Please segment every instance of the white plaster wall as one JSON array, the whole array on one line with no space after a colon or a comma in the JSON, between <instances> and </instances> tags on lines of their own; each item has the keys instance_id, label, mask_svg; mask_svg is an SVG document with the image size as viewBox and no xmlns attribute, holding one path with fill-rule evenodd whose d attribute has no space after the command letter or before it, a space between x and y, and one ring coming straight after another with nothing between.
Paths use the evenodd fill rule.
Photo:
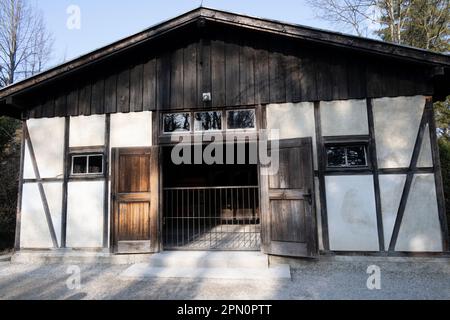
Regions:
<instances>
[{"instance_id":1,"label":"white plaster wall","mask_svg":"<svg viewBox=\"0 0 450 320\"><path fill-rule=\"evenodd\" d=\"M68 199L67 222L67 247L72 248L99 248L103 246L103 201L104 181L92 181L90 182L70 182L68 186Z\"/></svg>"},{"instance_id":2,"label":"white plaster wall","mask_svg":"<svg viewBox=\"0 0 450 320\"><path fill-rule=\"evenodd\" d=\"M63 177L64 138L64 130L65 118L51 118L49 119L32 119L27 121L27 123L37 162L41 178L52 178ZM32 162L28 150L26 150L25 161L24 168L24 179L34 179L35 177L32 168Z\"/></svg>"},{"instance_id":3,"label":"white plaster wall","mask_svg":"<svg viewBox=\"0 0 450 320\"><path fill-rule=\"evenodd\" d=\"M425 130L423 140L421 147L421 150L419 154L417 166L420 168L429 168L433 167L433 163L431 146L430 133L429 126L427 123Z\"/></svg>"},{"instance_id":4,"label":"white plaster wall","mask_svg":"<svg viewBox=\"0 0 450 320\"><path fill-rule=\"evenodd\" d=\"M376 211L374 195L374 191L373 176L328 176L326 179L326 188L328 216L328 223L330 246L331 251L379 251Z\"/></svg>"},{"instance_id":5,"label":"white plaster wall","mask_svg":"<svg viewBox=\"0 0 450 320\"><path fill-rule=\"evenodd\" d=\"M119 113L111 115L111 148L120 147L147 147L152 145L152 112L139 112L137 113Z\"/></svg>"},{"instance_id":6,"label":"white plaster wall","mask_svg":"<svg viewBox=\"0 0 450 320\"><path fill-rule=\"evenodd\" d=\"M440 252L443 250L442 243L442 237L439 219L436 194L434 175L430 174L420 174L414 176L403 219L399 232L396 248L396 251L409 252Z\"/></svg>"},{"instance_id":7,"label":"white plaster wall","mask_svg":"<svg viewBox=\"0 0 450 320\"><path fill-rule=\"evenodd\" d=\"M321 123L323 136L360 135L369 135L368 123L367 104L366 100L343 100L339 101L321 102Z\"/></svg>"},{"instance_id":8,"label":"white plaster wall","mask_svg":"<svg viewBox=\"0 0 450 320\"><path fill-rule=\"evenodd\" d=\"M96 115L92 116L88 116L70 117L70 136L69 141L70 147L102 146L105 144L105 115Z\"/></svg>"},{"instance_id":9,"label":"white plaster wall","mask_svg":"<svg viewBox=\"0 0 450 320\"><path fill-rule=\"evenodd\" d=\"M406 175L379 175L380 188L380 192L382 212L383 228L385 247L386 250L388 250L392 235L404 187L406 179Z\"/></svg>"},{"instance_id":10,"label":"white plaster wall","mask_svg":"<svg viewBox=\"0 0 450 320\"><path fill-rule=\"evenodd\" d=\"M405 97L373 99L373 105L375 132L377 147L378 162L379 168L404 168L409 167L425 104L425 97L421 96Z\"/></svg>"},{"instance_id":11,"label":"white plaster wall","mask_svg":"<svg viewBox=\"0 0 450 320\"><path fill-rule=\"evenodd\" d=\"M31 183L23 185L22 204L21 229L20 242L21 248L52 248L53 245L42 201L40 195L37 183ZM43 185L52 219L52 221L59 245L61 242L61 225L62 187L62 183L45 183Z\"/></svg>"},{"instance_id":12,"label":"white plaster wall","mask_svg":"<svg viewBox=\"0 0 450 320\"><path fill-rule=\"evenodd\" d=\"M286 139L299 138L312 137L313 140L314 166L317 170L317 149L315 128L314 105L315 104L307 102L305 103L301 103L271 104L267 106L267 129L279 130L280 139Z\"/></svg>"}]
</instances>

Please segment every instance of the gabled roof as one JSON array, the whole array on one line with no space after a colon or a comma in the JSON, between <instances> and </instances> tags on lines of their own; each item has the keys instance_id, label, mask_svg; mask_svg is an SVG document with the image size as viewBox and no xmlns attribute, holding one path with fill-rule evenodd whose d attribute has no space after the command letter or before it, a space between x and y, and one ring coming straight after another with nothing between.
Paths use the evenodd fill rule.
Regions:
<instances>
[{"instance_id":1,"label":"gabled roof","mask_svg":"<svg viewBox=\"0 0 450 320\"><path fill-rule=\"evenodd\" d=\"M394 44L372 39L364 38L295 24L260 18L207 8L201 7L174 18L158 24L134 35L130 36L87 54L21 81L0 89L0 100L4 99L40 84L58 79L59 77L83 68L141 44L152 39L162 36L171 31L198 21L208 21L283 36L339 47L343 47L366 52L388 56L415 62L426 63L440 67L450 68L450 56L407 46Z\"/></svg>"}]
</instances>

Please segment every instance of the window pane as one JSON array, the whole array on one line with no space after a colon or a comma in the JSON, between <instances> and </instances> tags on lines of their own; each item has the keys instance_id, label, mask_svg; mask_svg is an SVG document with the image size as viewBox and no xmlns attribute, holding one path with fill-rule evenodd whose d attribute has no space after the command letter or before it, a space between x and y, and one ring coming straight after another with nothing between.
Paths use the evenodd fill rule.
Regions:
<instances>
[{"instance_id":1,"label":"window pane","mask_svg":"<svg viewBox=\"0 0 450 320\"><path fill-rule=\"evenodd\" d=\"M200 113L196 113L195 116L195 131L200 131L221 130L222 128L222 116L221 112L202 112Z\"/></svg>"},{"instance_id":2,"label":"window pane","mask_svg":"<svg viewBox=\"0 0 450 320\"><path fill-rule=\"evenodd\" d=\"M327 147L328 166L331 167L345 167L346 165L345 152L345 147L340 147L334 146L336 147Z\"/></svg>"},{"instance_id":3,"label":"window pane","mask_svg":"<svg viewBox=\"0 0 450 320\"><path fill-rule=\"evenodd\" d=\"M366 160L366 156L365 147L363 146L354 146L352 147L348 147L347 150L347 156L348 166L365 166L367 165Z\"/></svg>"},{"instance_id":4,"label":"window pane","mask_svg":"<svg viewBox=\"0 0 450 320\"><path fill-rule=\"evenodd\" d=\"M87 158L86 156L82 156L80 157L73 157L73 174L83 174L87 173Z\"/></svg>"},{"instance_id":5,"label":"window pane","mask_svg":"<svg viewBox=\"0 0 450 320\"><path fill-rule=\"evenodd\" d=\"M166 133L179 132L189 132L190 130L190 114L188 113L184 113L180 114L168 114L164 115L164 132Z\"/></svg>"},{"instance_id":6,"label":"window pane","mask_svg":"<svg viewBox=\"0 0 450 320\"><path fill-rule=\"evenodd\" d=\"M103 171L103 156L99 155L100 156L90 156L89 159L89 169L88 173L93 174L101 174Z\"/></svg>"},{"instance_id":7,"label":"window pane","mask_svg":"<svg viewBox=\"0 0 450 320\"><path fill-rule=\"evenodd\" d=\"M253 110L241 110L239 111L229 111L227 117L227 121L228 129L254 129L255 127L255 111Z\"/></svg>"}]
</instances>

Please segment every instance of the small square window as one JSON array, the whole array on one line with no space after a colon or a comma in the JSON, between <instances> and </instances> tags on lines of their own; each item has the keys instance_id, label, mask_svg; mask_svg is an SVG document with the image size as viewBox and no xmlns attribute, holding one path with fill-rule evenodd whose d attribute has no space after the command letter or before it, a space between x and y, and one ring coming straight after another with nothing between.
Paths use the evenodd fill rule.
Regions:
<instances>
[{"instance_id":1,"label":"small square window","mask_svg":"<svg viewBox=\"0 0 450 320\"><path fill-rule=\"evenodd\" d=\"M359 168L368 167L367 154L367 146L360 144L358 145L326 145L327 163L327 168Z\"/></svg>"},{"instance_id":2,"label":"small square window","mask_svg":"<svg viewBox=\"0 0 450 320\"><path fill-rule=\"evenodd\" d=\"M195 113L195 118L194 127L195 131L215 131L222 130L222 113L220 112L198 112L200 113Z\"/></svg>"},{"instance_id":3,"label":"small square window","mask_svg":"<svg viewBox=\"0 0 450 320\"><path fill-rule=\"evenodd\" d=\"M99 155L95 155L97 156L90 156L88 157L89 163L88 173L91 174L102 174L103 170L103 156Z\"/></svg>"},{"instance_id":4,"label":"small square window","mask_svg":"<svg viewBox=\"0 0 450 320\"><path fill-rule=\"evenodd\" d=\"M82 174L86 174L87 172L87 156L74 156L73 159L72 174L77 175Z\"/></svg>"},{"instance_id":5,"label":"small square window","mask_svg":"<svg viewBox=\"0 0 450 320\"><path fill-rule=\"evenodd\" d=\"M103 155L76 155L72 156L72 170L71 174L74 176L85 175L99 175L103 173Z\"/></svg>"},{"instance_id":6,"label":"small square window","mask_svg":"<svg viewBox=\"0 0 450 320\"><path fill-rule=\"evenodd\" d=\"M163 118L163 125L164 133L185 132L190 132L191 130L191 117L190 113L177 113L173 114L165 114Z\"/></svg>"},{"instance_id":7,"label":"small square window","mask_svg":"<svg viewBox=\"0 0 450 320\"><path fill-rule=\"evenodd\" d=\"M255 110L237 110L233 111L228 111L227 114L227 128L231 130L248 129L255 129L256 127L256 117Z\"/></svg>"}]
</instances>

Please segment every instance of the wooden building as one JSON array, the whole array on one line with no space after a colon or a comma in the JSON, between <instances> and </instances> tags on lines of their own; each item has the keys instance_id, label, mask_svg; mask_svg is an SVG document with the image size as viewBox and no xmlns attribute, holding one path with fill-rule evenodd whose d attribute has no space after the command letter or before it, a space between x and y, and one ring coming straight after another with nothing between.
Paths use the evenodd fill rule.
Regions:
<instances>
[{"instance_id":1,"label":"wooden building","mask_svg":"<svg viewBox=\"0 0 450 320\"><path fill-rule=\"evenodd\" d=\"M332 253L367 253L383 255L434 254L450 251L432 104L450 94L450 57L418 49L316 29L203 8L199 8L88 54L0 90L0 114L22 119L24 133L17 221L16 249L66 249L105 250L112 253L159 252L165 250L258 250L275 255L309 257ZM256 136L265 129L278 129L280 137L279 172L271 176L260 174L266 169L257 164L215 165L175 165L171 159L173 136L181 133L196 136L214 131L243 137ZM245 146L250 148L253 142L250 137Z\"/></svg>"}]
</instances>

